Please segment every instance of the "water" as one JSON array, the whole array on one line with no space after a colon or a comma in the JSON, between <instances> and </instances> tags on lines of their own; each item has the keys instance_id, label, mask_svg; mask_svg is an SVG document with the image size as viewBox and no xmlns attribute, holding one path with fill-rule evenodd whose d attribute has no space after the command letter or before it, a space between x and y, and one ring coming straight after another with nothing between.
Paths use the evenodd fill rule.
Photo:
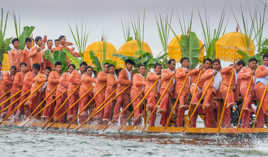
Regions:
<instances>
[{"instance_id":1,"label":"water","mask_svg":"<svg viewBox=\"0 0 268 157\"><path fill-rule=\"evenodd\" d=\"M268 138L264 136L265 137L246 136L248 137L229 137L216 135L214 136L189 135L181 134L151 134L131 133L105 132L92 132L82 133L74 132L68 133L64 131L54 130L49 131L45 130L28 128L12 128L0 127L0 156L3 157L70 157L87 157L91 156L98 157L120 156L124 157L151 156L165 156L169 157L173 156L186 157L242 157L247 156L251 157L268 156Z\"/></svg>"}]
</instances>

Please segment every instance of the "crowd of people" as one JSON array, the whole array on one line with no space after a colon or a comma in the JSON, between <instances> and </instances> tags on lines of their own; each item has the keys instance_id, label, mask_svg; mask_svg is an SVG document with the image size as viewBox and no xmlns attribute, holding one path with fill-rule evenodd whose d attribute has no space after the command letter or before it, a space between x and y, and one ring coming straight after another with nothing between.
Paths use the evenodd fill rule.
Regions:
<instances>
[{"instance_id":1,"label":"crowd of people","mask_svg":"<svg viewBox=\"0 0 268 157\"><path fill-rule=\"evenodd\" d=\"M15 120L22 120L30 116L45 98L45 102L41 106L46 108L40 114L34 117L46 121L54 121L64 123L72 122L77 123L83 123L87 121L92 114L94 114L92 120L102 124L115 123L125 124L127 120L131 124L136 125L140 125L144 117L150 118L148 121L150 126L155 126L157 112L161 115L160 125L166 126L169 120L170 113L175 122L168 124L183 128L186 124L190 127L196 127L197 116L203 117L205 127L210 128L215 128L221 120L221 127L228 128L234 127L231 122L232 119L231 114L234 109L240 111L241 116L240 127L245 128L251 128L254 114L256 118L256 127L262 128L265 124L265 120L268 120L268 93L266 95L268 79L268 54L264 54L261 65L255 58L251 58L247 64L242 60L223 68L221 66L221 61L217 59L213 60L206 58L200 66L194 69L190 69L190 62L189 58L182 58L180 61L180 67L176 69L176 61L173 59L169 59L167 69L162 69L162 64L155 64L153 70L147 69L146 65L137 65L131 60L126 60L124 69L117 73L113 64L105 63L102 71L94 74L93 68L82 62L79 68L70 63L66 72L62 73L62 63L58 62L53 65L43 57L44 51L48 49L52 53L63 48L68 48L76 56L80 55L72 49L67 47L72 43L66 42L64 35L54 42L56 43L54 48L52 40L45 41L40 37L35 37L35 46L32 46L32 39L26 39L25 44L25 49L22 51L18 49L18 39L13 39L12 43L14 47L9 53L10 63L10 71L1 73L0 92L1 118L12 115ZM186 121L185 117L187 112L191 120ZM134 111L133 119L129 119L129 115ZM173 105L177 105L173 113L172 109ZM222 121L220 114L224 110ZM78 117L77 122L73 117ZM177 104L174 103L176 99L178 99ZM258 113L257 108L261 108ZM44 44L47 43L46 49ZM66 114L63 113L68 110Z\"/></svg>"}]
</instances>

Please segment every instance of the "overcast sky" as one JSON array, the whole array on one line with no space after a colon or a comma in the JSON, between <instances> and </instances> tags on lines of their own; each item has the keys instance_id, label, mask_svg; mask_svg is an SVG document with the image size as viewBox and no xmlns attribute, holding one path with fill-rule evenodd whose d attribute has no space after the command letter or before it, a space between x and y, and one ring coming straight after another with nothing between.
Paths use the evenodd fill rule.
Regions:
<instances>
[{"instance_id":1,"label":"overcast sky","mask_svg":"<svg viewBox=\"0 0 268 157\"><path fill-rule=\"evenodd\" d=\"M13 11L20 15L22 25L32 25L37 27L33 35L46 35L50 38L54 39L64 33L71 41L72 39L68 28L68 24L75 26L75 24L86 24L89 35L89 43L100 40L102 34L105 35L106 40L114 44L117 49L124 43L124 40L121 25L121 18L126 19L131 16L136 16L146 10L145 37L145 41L148 42L155 54L161 49L160 41L158 35L155 23L155 15L160 13L164 15L173 11L174 19L172 23L178 33L180 33L178 26L177 16L183 16L189 19L192 9L194 12L194 20L193 31L196 32L201 39L201 29L197 13L198 8L202 13L206 9L208 13L211 25L215 26L220 15L222 9L225 8L227 18L226 23L228 23L227 32L235 31L236 24L233 15L239 16L239 11L241 6L246 10L261 10L265 0L130 0L50 0L0 0L1 7L12 12ZM15 34L13 23L11 18L7 35L8 36L14 36ZM265 36L267 37L268 32L266 24L265 31Z\"/></svg>"}]
</instances>

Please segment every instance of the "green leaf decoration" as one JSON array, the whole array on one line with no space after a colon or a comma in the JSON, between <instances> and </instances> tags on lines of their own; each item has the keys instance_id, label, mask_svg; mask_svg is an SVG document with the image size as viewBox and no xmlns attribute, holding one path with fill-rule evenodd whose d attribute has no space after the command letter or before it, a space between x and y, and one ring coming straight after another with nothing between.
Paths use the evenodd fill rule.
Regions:
<instances>
[{"instance_id":1,"label":"green leaf decoration","mask_svg":"<svg viewBox=\"0 0 268 157\"><path fill-rule=\"evenodd\" d=\"M98 72L102 70L102 68L101 63L96 55L93 51L88 52L90 53L90 57L92 64L94 64L95 65L94 70Z\"/></svg>"},{"instance_id":2,"label":"green leaf decoration","mask_svg":"<svg viewBox=\"0 0 268 157\"><path fill-rule=\"evenodd\" d=\"M75 65L78 70L79 68L79 67L82 61L76 57L72 55L72 53L65 49L63 49L63 51L69 60L70 60L71 64L74 64Z\"/></svg>"}]
</instances>

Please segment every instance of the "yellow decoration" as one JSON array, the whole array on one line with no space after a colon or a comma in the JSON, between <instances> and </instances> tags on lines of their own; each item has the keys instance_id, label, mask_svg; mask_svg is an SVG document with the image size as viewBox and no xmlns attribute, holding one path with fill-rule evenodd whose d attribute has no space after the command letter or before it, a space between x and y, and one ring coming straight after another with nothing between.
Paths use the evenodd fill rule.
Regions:
<instances>
[{"instance_id":1,"label":"yellow decoration","mask_svg":"<svg viewBox=\"0 0 268 157\"><path fill-rule=\"evenodd\" d=\"M117 53L117 54L121 54L127 56L134 56L138 57L138 55L136 55L136 51L140 50L139 49L138 45L136 40L132 40L130 41L129 41L122 45L119 49ZM143 48L144 51L149 53L152 54L151 48L150 47L146 42L142 42ZM122 69L124 66L124 61L120 59L119 59L117 63L117 65L119 65Z\"/></svg>"},{"instance_id":2,"label":"yellow decoration","mask_svg":"<svg viewBox=\"0 0 268 157\"><path fill-rule=\"evenodd\" d=\"M2 71L9 71L10 67L9 62L9 57L7 53L5 53L3 54L2 67Z\"/></svg>"},{"instance_id":3,"label":"yellow decoration","mask_svg":"<svg viewBox=\"0 0 268 157\"><path fill-rule=\"evenodd\" d=\"M253 56L254 55L255 47L253 42L250 38L247 45L246 35L239 32L232 32L230 33L225 34L221 37L220 37L216 43L216 58L221 59L227 61L232 61L232 62L243 58L237 52L238 49L240 49L245 52L248 53L249 56Z\"/></svg>"},{"instance_id":4,"label":"yellow decoration","mask_svg":"<svg viewBox=\"0 0 268 157\"><path fill-rule=\"evenodd\" d=\"M169 42L168 47L168 54L169 58L175 59L177 61L175 62L179 62L182 57L181 48L181 47L177 39L177 37L180 41L181 35L177 35L179 36L175 37ZM204 48L202 48L201 53L199 59L199 60L203 60L204 58ZM200 47L200 49L203 45L202 41L199 39L198 39Z\"/></svg>"},{"instance_id":5,"label":"yellow decoration","mask_svg":"<svg viewBox=\"0 0 268 157\"><path fill-rule=\"evenodd\" d=\"M92 51L95 53L101 63L103 60L103 52L104 46L103 41L98 41L96 42L95 42L89 45L84 52L84 61L88 63L86 64L92 65L92 63L90 57L89 52ZM115 54L117 50L116 49L113 45L114 44L108 43L110 42L105 42L106 50L106 59L109 60L117 61L118 59L118 58L113 56L113 54ZM117 68L121 66L117 65Z\"/></svg>"}]
</instances>

